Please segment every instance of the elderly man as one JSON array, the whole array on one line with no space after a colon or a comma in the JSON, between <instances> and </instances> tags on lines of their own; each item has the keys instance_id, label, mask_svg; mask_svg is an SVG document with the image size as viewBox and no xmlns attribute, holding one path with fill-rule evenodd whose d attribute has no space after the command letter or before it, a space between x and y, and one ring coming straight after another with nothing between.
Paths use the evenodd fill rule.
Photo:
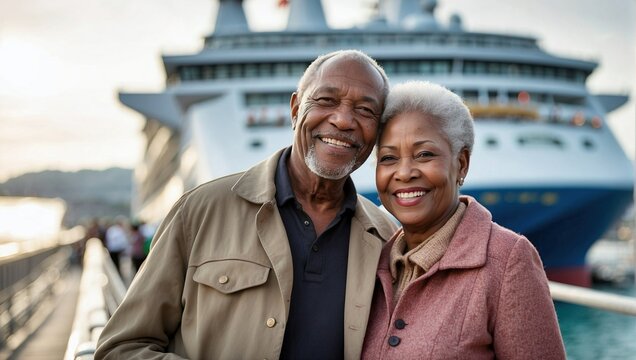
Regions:
<instances>
[{"instance_id":1,"label":"elderly man","mask_svg":"<svg viewBox=\"0 0 636 360\"><path fill-rule=\"evenodd\" d=\"M124 300L101 334L95 358L123 359L134 358L251 359L302 358L328 359L360 357L373 291L376 267L383 241L392 235L395 227L375 205L358 195L349 174L360 166L372 151L388 88L386 75L373 59L358 51L348 50L322 55L308 67L290 101L294 140L292 145L245 172L214 180L187 193L177 202L156 233L150 254Z\"/></svg>"}]
</instances>

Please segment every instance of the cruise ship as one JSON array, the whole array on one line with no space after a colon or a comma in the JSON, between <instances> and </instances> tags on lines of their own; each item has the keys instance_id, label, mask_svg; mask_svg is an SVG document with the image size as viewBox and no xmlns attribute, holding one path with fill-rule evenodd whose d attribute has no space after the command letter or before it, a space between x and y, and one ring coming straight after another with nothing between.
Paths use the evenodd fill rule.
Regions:
<instances>
[{"instance_id":1,"label":"cruise ship","mask_svg":"<svg viewBox=\"0 0 636 360\"><path fill-rule=\"evenodd\" d=\"M350 29L333 29L328 26L320 0L290 0L287 27L282 31L250 32L241 0L220 0L213 33L205 37L203 47L197 54L163 55L166 78L165 90L158 93L119 93L120 102L145 116L143 132L147 140L146 151L142 162L135 171L135 197L132 205L135 216L151 222L159 222L182 192L213 178L244 170L292 142L289 108L289 98L305 68L318 55L339 49L360 49L376 59L384 68L393 84L415 79L440 83L463 97L475 118L476 141L470 169L462 192L475 197L491 211L495 221L528 237L539 251L551 280L589 286L589 273L585 265L585 255L589 248L632 202L634 178L632 165L605 122L606 114L624 104L627 96L590 94L585 82L599 64L594 62L557 56L544 51L533 37L466 31L459 16L453 15L444 26L435 16L436 0L379 0L373 17L364 24ZM358 192L380 205L374 183L374 156L352 175Z\"/></svg>"}]
</instances>

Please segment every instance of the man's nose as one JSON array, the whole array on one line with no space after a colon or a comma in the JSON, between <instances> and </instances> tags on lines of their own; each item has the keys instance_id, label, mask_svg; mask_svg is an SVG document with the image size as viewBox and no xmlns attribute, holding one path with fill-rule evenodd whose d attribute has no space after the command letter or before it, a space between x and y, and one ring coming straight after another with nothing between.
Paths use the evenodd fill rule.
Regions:
<instances>
[{"instance_id":1,"label":"man's nose","mask_svg":"<svg viewBox=\"0 0 636 360\"><path fill-rule=\"evenodd\" d=\"M353 109L349 105L342 104L336 108L334 112L330 118L330 122L336 127L340 130L349 130L353 128L355 123L355 118Z\"/></svg>"}]
</instances>

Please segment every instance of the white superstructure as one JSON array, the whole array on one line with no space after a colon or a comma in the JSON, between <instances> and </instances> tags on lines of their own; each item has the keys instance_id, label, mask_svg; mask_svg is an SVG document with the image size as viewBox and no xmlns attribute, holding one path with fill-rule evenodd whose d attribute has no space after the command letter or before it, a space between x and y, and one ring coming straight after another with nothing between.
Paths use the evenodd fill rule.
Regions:
<instances>
[{"instance_id":1,"label":"white superstructure","mask_svg":"<svg viewBox=\"0 0 636 360\"><path fill-rule=\"evenodd\" d=\"M544 52L531 37L464 31L459 16L453 16L449 26L443 26L434 17L436 1L396 0L380 1L377 15L362 27L342 30L328 28L320 0L291 1L287 30L274 32L251 32L242 9L242 1L221 0L214 33L206 37L204 48L197 54L163 56L167 79L165 92L152 94L122 93L119 98L126 105L144 114L148 120L144 131L148 140L146 156L135 174L137 197L133 206L136 215L150 221L159 221L183 191L216 177L243 170L293 141L289 113L289 97L307 65L319 55L337 49L356 48L368 53L384 67L393 84L416 78L439 83L462 95L476 118L476 141L470 169L463 191L473 195L490 208L497 220L498 213L525 218L519 231L541 238L541 227L570 217L573 208L592 205L589 201L609 195L616 197L611 204L594 203L608 213L596 227L603 227L627 205L620 199L633 191L633 168L604 121L605 114L626 102L626 96L590 95L584 82L597 66L594 62L559 57ZM372 159L352 175L358 191L375 201L374 166ZM514 228L515 222L502 222Z\"/></svg>"}]
</instances>

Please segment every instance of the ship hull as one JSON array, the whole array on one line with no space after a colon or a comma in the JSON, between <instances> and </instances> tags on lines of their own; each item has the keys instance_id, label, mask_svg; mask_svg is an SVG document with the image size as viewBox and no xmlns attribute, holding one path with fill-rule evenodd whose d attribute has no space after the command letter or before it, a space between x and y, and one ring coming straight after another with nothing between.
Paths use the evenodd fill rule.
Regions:
<instances>
[{"instance_id":1,"label":"ship hull","mask_svg":"<svg viewBox=\"0 0 636 360\"><path fill-rule=\"evenodd\" d=\"M475 198L492 212L493 221L527 237L538 250L550 280L585 286L589 286L591 281L590 272L585 263L586 253L593 243L601 237L606 229L623 213L632 201L633 192L631 188L618 189L614 188L522 187L514 188L490 188L472 189L461 192ZM367 192L363 195L379 205L377 193Z\"/></svg>"}]
</instances>

